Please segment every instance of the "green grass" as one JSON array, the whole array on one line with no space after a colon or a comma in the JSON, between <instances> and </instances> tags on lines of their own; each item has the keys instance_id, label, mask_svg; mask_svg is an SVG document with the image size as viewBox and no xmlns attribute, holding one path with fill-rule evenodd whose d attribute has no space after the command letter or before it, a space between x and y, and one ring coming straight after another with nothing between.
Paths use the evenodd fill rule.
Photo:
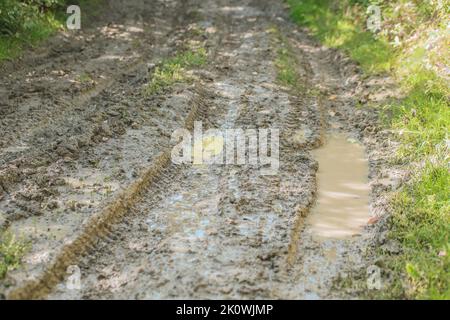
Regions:
<instances>
[{"instance_id":1,"label":"green grass","mask_svg":"<svg viewBox=\"0 0 450 320\"><path fill-rule=\"evenodd\" d=\"M80 83L84 84L92 82L93 80L92 76L88 73L84 72L86 73L83 73L78 76L77 75L77 79Z\"/></svg>"},{"instance_id":2,"label":"green grass","mask_svg":"<svg viewBox=\"0 0 450 320\"><path fill-rule=\"evenodd\" d=\"M275 61L276 66L278 71L277 76L277 80L282 84L286 86L296 87L299 81L297 72L294 67L296 62L290 53L288 48L282 47L277 50L277 57Z\"/></svg>"},{"instance_id":3,"label":"green grass","mask_svg":"<svg viewBox=\"0 0 450 320\"><path fill-rule=\"evenodd\" d=\"M388 39L382 35L375 36L364 30L364 6L353 4L358 1L342 1L338 6L334 0L287 0L291 8L292 18L300 24L308 27L314 35L327 46L342 49L363 68L366 74L391 73L405 93L405 98L398 102L381 106L385 111L382 115L388 127L394 130L401 145L393 160L413 173L411 180L392 196L391 207L391 221L389 237L402 243L403 251L400 255L384 256L387 267L394 273L394 281L390 287L380 292L370 293L370 297L389 298L450 299L450 263L449 258L450 240L450 207L449 136L450 128L449 87L445 80L427 67L427 53L419 37L407 46L394 48L389 43ZM415 25L405 24L409 31L429 25L429 29L438 30L444 35L445 26L441 21L448 21L448 12L432 8L430 4L418 1L416 5L418 12L407 13L419 20ZM402 0L389 2L386 10L389 23L402 25L391 9ZM434 53L441 62L448 58L448 48Z\"/></svg>"},{"instance_id":4,"label":"green grass","mask_svg":"<svg viewBox=\"0 0 450 320\"><path fill-rule=\"evenodd\" d=\"M266 31L271 34L272 47L276 48L276 57L274 62L277 72L277 80L281 85L298 90L301 90L300 83L300 79L298 74L297 69L298 62L295 56L292 48L287 40L283 36L277 28L273 26Z\"/></svg>"},{"instance_id":5,"label":"green grass","mask_svg":"<svg viewBox=\"0 0 450 320\"><path fill-rule=\"evenodd\" d=\"M203 65L207 60L207 54L205 48L198 48L191 50L187 50L163 61L160 66L156 67L151 80L145 87L145 94L150 95L161 93L166 88L172 86L173 84L183 82L188 80L187 69Z\"/></svg>"},{"instance_id":6,"label":"green grass","mask_svg":"<svg viewBox=\"0 0 450 320\"><path fill-rule=\"evenodd\" d=\"M399 274L406 274L407 278L406 285L397 280L389 291L389 295L393 297L400 297L426 299L450 299L450 263L449 254L450 216L449 193L450 175L445 163L432 163L428 162L425 166L413 179L410 183L394 196L392 203L393 207L391 237L401 241L405 252L399 257L387 257L387 265Z\"/></svg>"},{"instance_id":7,"label":"green grass","mask_svg":"<svg viewBox=\"0 0 450 320\"><path fill-rule=\"evenodd\" d=\"M425 70L414 70L405 80L404 87L408 87L408 95L400 103L384 106L389 109L393 114L391 122L392 127L398 131L400 139L403 143L400 148L397 159L404 162L413 161L419 161L429 156L436 156L440 159L445 158L445 146L450 130L450 111L448 97L448 93L442 80L438 79L433 73Z\"/></svg>"},{"instance_id":8,"label":"green grass","mask_svg":"<svg viewBox=\"0 0 450 320\"><path fill-rule=\"evenodd\" d=\"M0 63L5 60L13 59L19 56L25 46L33 46L52 35L57 30L63 28L61 21L57 20L53 14L47 14L29 22L26 31L9 36L4 35L0 37Z\"/></svg>"},{"instance_id":9,"label":"green grass","mask_svg":"<svg viewBox=\"0 0 450 320\"><path fill-rule=\"evenodd\" d=\"M22 257L28 249L28 243L22 240L17 240L13 234L9 233L2 233L0 230L0 280L3 279L8 271L16 269L20 266Z\"/></svg>"},{"instance_id":10,"label":"green grass","mask_svg":"<svg viewBox=\"0 0 450 320\"><path fill-rule=\"evenodd\" d=\"M390 257L388 261L391 268L398 274L406 274L409 280L406 286L401 287L398 283L393 285L398 289L392 291L399 296L424 299L450 299L450 262L448 257L450 246L450 190L449 153L450 111L448 99L448 91L441 80L432 73L424 70L415 70L404 81L403 85L409 89L409 93L401 103L388 106L394 111L390 125L399 132L398 138L402 143L395 158L398 163L412 163L413 179L400 191L394 195L392 206L392 224L391 237L402 242L405 252L401 257ZM439 252L448 254L440 257Z\"/></svg>"},{"instance_id":11,"label":"green grass","mask_svg":"<svg viewBox=\"0 0 450 320\"><path fill-rule=\"evenodd\" d=\"M297 22L308 27L312 34L327 46L344 50L351 58L359 63L364 71L368 73L376 73L390 71L393 63L393 54L394 50L384 41L380 39L376 40L370 32L364 31L362 24L363 15L354 12L350 15L346 15L344 11L333 11L330 0L287 0L291 7L291 16Z\"/></svg>"},{"instance_id":12,"label":"green grass","mask_svg":"<svg viewBox=\"0 0 450 320\"><path fill-rule=\"evenodd\" d=\"M74 0L70 1L64 0L37 0L26 4L22 1L16 0L1 0L5 2L0 3L0 62L17 58L22 53L24 48L37 45L59 30L64 30L67 17L66 9L69 4L76 4L80 6L82 11L82 23L93 16L98 15L102 0Z\"/></svg>"}]
</instances>

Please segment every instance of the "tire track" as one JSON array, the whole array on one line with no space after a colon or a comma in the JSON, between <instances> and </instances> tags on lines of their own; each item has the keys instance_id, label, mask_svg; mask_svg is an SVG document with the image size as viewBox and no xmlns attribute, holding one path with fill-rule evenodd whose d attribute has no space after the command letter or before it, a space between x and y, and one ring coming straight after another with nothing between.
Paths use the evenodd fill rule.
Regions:
<instances>
[{"instance_id":1,"label":"tire track","mask_svg":"<svg viewBox=\"0 0 450 320\"><path fill-rule=\"evenodd\" d=\"M68 267L76 262L80 256L94 249L95 241L111 234L111 227L121 221L127 213L129 209L135 205L144 191L154 184L169 179L165 170L170 165L171 147L158 156L154 163L147 168L143 175L139 178L118 196L103 210L89 220L73 242L64 246L51 264L46 269L43 274L39 276L37 280L15 289L7 294L8 299L35 299L40 298L48 294L53 286L57 284L64 275ZM192 129L195 119L201 119L205 117L207 112L204 104L200 95L193 108L186 119L185 124L185 129Z\"/></svg>"},{"instance_id":2,"label":"tire track","mask_svg":"<svg viewBox=\"0 0 450 320\"><path fill-rule=\"evenodd\" d=\"M118 194L116 198L112 200L106 208L89 219L84 221L81 227L76 226L74 230L78 230L75 236L71 236L64 241L62 249L58 249L53 258L44 266L42 271L37 271L39 275L30 275L36 279L10 291L7 296L24 298L29 297L36 298L41 296L47 292L49 287L55 284L65 272L65 267L80 254L92 247L97 233L101 236L108 229L109 225L116 223L121 218L132 203L136 201L141 190L162 177L162 168L167 167L171 148L169 143L163 141L164 151L154 157L151 164L144 169L136 181L128 185L123 192ZM190 90L181 89L188 92L192 91L192 99L184 103L192 105L191 109L185 117L184 126L189 130L195 119L203 119L206 112L202 89L194 88ZM132 74L139 71L138 78L134 80L134 85L142 85L147 79L146 75L139 72L142 61L137 61L128 72ZM96 96L98 92L91 92L77 98L76 103L87 103L93 99L105 98ZM119 79L113 79L110 84L118 87L123 86L123 81ZM188 24L192 20L184 18L180 19L176 18L177 22ZM220 39L213 37L210 42L215 48L216 42L220 44ZM174 32L172 37L179 38L184 33ZM23 275L19 273L12 278L22 279ZM151 99L158 101L159 97L151 97ZM186 29L185 25L175 27ZM176 117L183 116L183 111ZM25 280L31 276L24 275ZM127 79L126 73L122 79ZM178 48L172 47L173 52ZM214 50L210 53L214 56ZM49 218L54 219L50 214ZM11 219L6 221L11 223ZM15 282L21 280L11 280ZM160 98L164 99L164 95Z\"/></svg>"},{"instance_id":3,"label":"tire track","mask_svg":"<svg viewBox=\"0 0 450 320\"><path fill-rule=\"evenodd\" d=\"M315 134L304 144L288 139L298 128L297 121L318 122L314 124L318 129L321 125L315 109L306 107L307 98L294 95L275 85L275 73L269 35L266 31L272 18L249 2L227 2L204 3L203 11L218 30L228 27L216 56L216 70L211 70L214 81L205 86L205 90L216 97L210 107L211 124L221 129L233 128L254 129L271 127L282 129L280 172L275 176L260 176L259 167L239 166L206 166L183 167L179 177L170 183L164 196L153 189L132 209L134 219L120 223L109 241L103 243L92 255L83 257L80 262L84 284L82 292L72 292L65 289L61 282L51 294L49 298L136 298L140 299L171 298L273 298L299 297L294 284L290 283L288 262L294 237L299 236L292 232L300 216L313 202L316 164L305 149L304 145L314 145Z\"/></svg>"}]
</instances>

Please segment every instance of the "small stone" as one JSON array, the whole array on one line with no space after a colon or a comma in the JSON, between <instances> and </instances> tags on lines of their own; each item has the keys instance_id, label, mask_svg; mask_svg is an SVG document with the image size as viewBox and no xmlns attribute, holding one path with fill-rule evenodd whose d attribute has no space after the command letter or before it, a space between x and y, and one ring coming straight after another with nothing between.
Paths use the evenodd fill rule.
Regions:
<instances>
[{"instance_id":1,"label":"small stone","mask_svg":"<svg viewBox=\"0 0 450 320\"><path fill-rule=\"evenodd\" d=\"M275 212L280 214L281 213L283 212L283 208L281 204L282 203L277 202L273 204L272 207Z\"/></svg>"},{"instance_id":2,"label":"small stone","mask_svg":"<svg viewBox=\"0 0 450 320\"><path fill-rule=\"evenodd\" d=\"M374 265L372 265L368 267L366 271L367 275L367 281L366 279L367 287L370 290L380 290L382 287L381 274L381 270L378 266Z\"/></svg>"},{"instance_id":3,"label":"small stone","mask_svg":"<svg viewBox=\"0 0 450 320\"><path fill-rule=\"evenodd\" d=\"M115 117L120 115L120 113L115 110L108 110L107 113L108 115L113 116Z\"/></svg>"},{"instance_id":4,"label":"small stone","mask_svg":"<svg viewBox=\"0 0 450 320\"><path fill-rule=\"evenodd\" d=\"M390 254L398 254L402 251L400 243L396 242L398 241L390 240L382 246L382 250Z\"/></svg>"},{"instance_id":5,"label":"small stone","mask_svg":"<svg viewBox=\"0 0 450 320\"><path fill-rule=\"evenodd\" d=\"M59 206L57 201L50 201L47 206L50 210L53 210L58 208Z\"/></svg>"},{"instance_id":6,"label":"small stone","mask_svg":"<svg viewBox=\"0 0 450 320\"><path fill-rule=\"evenodd\" d=\"M386 231L382 232L378 235L378 243L381 245L385 244L387 240L387 238L388 232Z\"/></svg>"},{"instance_id":7,"label":"small stone","mask_svg":"<svg viewBox=\"0 0 450 320\"><path fill-rule=\"evenodd\" d=\"M395 178L393 179L392 180L392 188L393 190L397 190L401 185L402 183L402 179L400 178Z\"/></svg>"}]
</instances>

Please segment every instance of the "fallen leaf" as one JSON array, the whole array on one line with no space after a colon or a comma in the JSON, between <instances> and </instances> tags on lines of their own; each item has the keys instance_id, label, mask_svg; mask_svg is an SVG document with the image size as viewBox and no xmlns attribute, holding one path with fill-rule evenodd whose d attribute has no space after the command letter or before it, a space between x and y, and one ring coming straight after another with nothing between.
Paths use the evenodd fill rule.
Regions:
<instances>
[{"instance_id":1,"label":"fallen leaf","mask_svg":"<svg viewBox=\"0 0 450 320\"><path fill-rule=\"evenodd\" d=\"M329 98L330 101L333 101L337 99L337 96L335 95L331 95Z\"/></svg>"},{"instance_id":2,"label":"fallen leaf","mask_svg":"<svg viewBox=\"0 0 450 320\"><path fill-rule=\"evenodd\" d=\"M376 217L372 217L368 220L367 224L369 225L372 225L378 222L380 218L375 216Z\"/></svg>"}]
</instances>

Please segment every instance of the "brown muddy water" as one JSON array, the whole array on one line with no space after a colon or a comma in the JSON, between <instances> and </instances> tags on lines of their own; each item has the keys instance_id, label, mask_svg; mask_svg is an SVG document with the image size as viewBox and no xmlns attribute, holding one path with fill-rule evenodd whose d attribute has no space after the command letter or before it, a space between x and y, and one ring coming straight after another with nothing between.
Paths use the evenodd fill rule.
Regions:
<instances>
[{"instance_id":1,"label":"brown muddy water","mask_svg":"<svg viewBox=\"0 0 450 320\"><path fill-rule=\"evenodd\" d=\"M314 155L319 164L317 176L318 184L317 202L310 215L307 222L315 238L320 239L345 239L359 235L370 217L369 206L368 161L366 157L364 147L352 140L345 133L332 133L327 138L324 146L314 151Z\"/></svg>"}]
</instances>

